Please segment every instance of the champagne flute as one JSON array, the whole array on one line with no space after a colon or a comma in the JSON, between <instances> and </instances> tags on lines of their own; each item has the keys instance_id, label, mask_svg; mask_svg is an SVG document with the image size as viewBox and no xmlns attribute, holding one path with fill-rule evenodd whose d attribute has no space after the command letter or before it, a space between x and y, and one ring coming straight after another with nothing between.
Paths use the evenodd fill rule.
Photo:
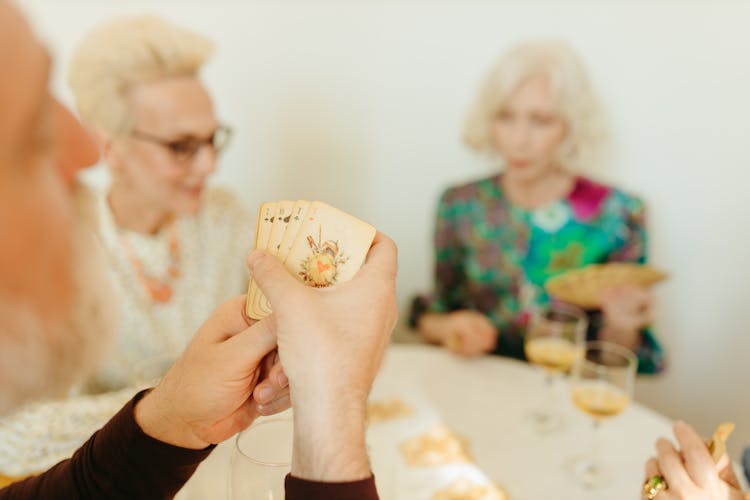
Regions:
<instances>
[{"instance_id":1,"label":"champagne flute","mask_svg":"<svg viewBox=\"0 0 750 500\"><path fill-rule=\"evenodd\" d=\"M620 414L627 406L633 395L637 365L637 358L631 351L617 344L601 341L586 342L584 355L572 368L570 386L572 400L577 408L593 419L593 444L590 454L572 458L565 465L583 487L590 489L598 488L609 482L611 477L611 471L601 461L599 455L600 428L603 420Z\"/></svg>"},{"instance_id":2,"label":"champagne flute","mask_svg":"<svg viewBox=\"0 0 750 500\"><path fill-rule=\"evenodd\" d=\"M291 469L291 461L293 441L293 421L290 410L276 416L259 418L247 429L237 435L230 465L229 488L229 500L251 499L274 500L283 500L285 496L284 479Z\"/></svg>"},{"instance_id":3,"label":"champagne flute","mask_svg":"<svg viewBox=\"0 0 750 500\"><path fill-rule=\"evenodd\" d=\"M531 412L531 421L536 431L541 434L554 432L562 428L563 422L554 402L554 380L558 375L568 372L576 361L583 356L584 343L588 322L586 314L578 308L563 304L553 304L535 312L531 319L529 328L524 339L524 348L527 359L533 364L540 366L544 369L544 389L541 394L543 398L540 406Z\"/></svg>"}]
</instances>

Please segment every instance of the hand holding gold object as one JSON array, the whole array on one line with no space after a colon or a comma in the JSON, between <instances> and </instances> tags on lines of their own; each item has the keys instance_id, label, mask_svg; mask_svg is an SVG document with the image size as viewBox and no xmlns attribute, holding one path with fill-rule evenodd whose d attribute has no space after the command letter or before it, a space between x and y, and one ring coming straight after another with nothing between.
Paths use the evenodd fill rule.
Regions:
<instances>
[{"instance_id":1,"label":"hand holding gold object","mask_svg":"<svg viewBox=\"0 0 750 500\"><path fill-rule=\"evenodd\" d=\"M642 490L643 496L642 494L643 499L652 500L662 491L668 489L668 486L663 476L659 475L654 475L649 478L644 482Z\"/></svg>"}]
</instances>

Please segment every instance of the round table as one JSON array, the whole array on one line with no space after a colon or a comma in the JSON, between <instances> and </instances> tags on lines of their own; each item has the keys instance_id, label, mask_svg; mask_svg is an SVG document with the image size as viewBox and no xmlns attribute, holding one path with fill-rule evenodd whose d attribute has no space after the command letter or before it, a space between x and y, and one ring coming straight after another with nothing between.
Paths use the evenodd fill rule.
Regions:
<instances>
[{"instance_id":1,"label":"round table","mask_svg":"<svg viewBox=\"0 0 750 500\"><path fill-rule=\"evenodd\" d=\"M441 421L458 434L468 439L471 454L485 475L505 488L513 500L558 499L605 499L610 500L639 498L645 460L653 453L653 445L658 436L671 436L670 420L634 402L620 415L604 422L600 430L601 456L614 474L607 488L590 491L583 490L567 473L563 464L572 456L588 452L592 445L592 421L574 408L569 398L565 380L558 380L553 389L556 405L564 419L564 428L555 434L537 435L528 420L528 414L543 398L544 378L541 370L519 361L493 356L465 360L439 348L423 345L392 345L389 350L372 392L371 400L399 398L418 410L412 429L424 428L429 420ZM367 438L381 498L415 498L402 490L405 463L398 457L397 444L409 436L409 426L399 425L395 422L372 425ZM181 500L227 497L228 465L234 439L219 445L177 497Z\"/></svg>"}]
</instances>

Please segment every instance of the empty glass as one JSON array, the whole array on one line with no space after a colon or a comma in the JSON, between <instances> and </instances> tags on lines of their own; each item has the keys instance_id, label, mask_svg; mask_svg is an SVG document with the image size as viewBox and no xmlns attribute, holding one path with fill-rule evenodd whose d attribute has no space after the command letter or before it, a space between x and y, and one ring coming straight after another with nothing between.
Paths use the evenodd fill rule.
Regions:
<instances>
[{"instance_id":1,"label":"empty glass","mask_svg":"<svg viewBox=\"0 0 750 500\"><path fill-rule=\"evenodd\" d=\"M290 473L293 441L293 423L291 410L275 416L260 418L246 430L237 435L231 460L229 492L231 500L284 500L284 484L285 476Z\"/></svg>"}]
</instances>

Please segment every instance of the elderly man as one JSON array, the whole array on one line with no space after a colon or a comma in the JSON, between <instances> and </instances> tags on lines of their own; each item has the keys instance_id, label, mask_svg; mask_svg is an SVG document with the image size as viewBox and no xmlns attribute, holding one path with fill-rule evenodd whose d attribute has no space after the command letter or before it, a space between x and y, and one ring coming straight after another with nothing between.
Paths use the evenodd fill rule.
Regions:
<instances>
[{"instance_id":1,"label":"elderly man","mask_svg":"<svg viewBox=\"0 0 750 500\"><path fill-rule=\"evenodd\" d=\"M395 301L396 245L379 234L362 269L353 281L322 292L298 284L275 259L259 252L249 256L248 267L277 313L258 323L244 318L242 296L221 305L196 333L191 343L156 388L138 394L70 459L41 475L14 484L0 492L0 498L171 498L215 445L248 426L257 415L283 409L291 396L295 406L295 433L291 474L287 479L287 498L373 498L377 496L365 449L364 424L366 400L396 318ZM70 199L71 181L80 167L96 161L96 150L78 124L48 93L49 56L32 35L19 12L5 0L0 0L0 110L0 331L0 413L25 400L63 390L90 366L98 350L94 345L102 333L94 328L79 330L85 322L69 313L82 279L72 268L83 261L72 236L77 224ZM277 397L257 399L258 388L271 388ZM92 300L92 318L107 316ZM281 365L268 366L277 348Z\"/></svg>"}]
</instances>

